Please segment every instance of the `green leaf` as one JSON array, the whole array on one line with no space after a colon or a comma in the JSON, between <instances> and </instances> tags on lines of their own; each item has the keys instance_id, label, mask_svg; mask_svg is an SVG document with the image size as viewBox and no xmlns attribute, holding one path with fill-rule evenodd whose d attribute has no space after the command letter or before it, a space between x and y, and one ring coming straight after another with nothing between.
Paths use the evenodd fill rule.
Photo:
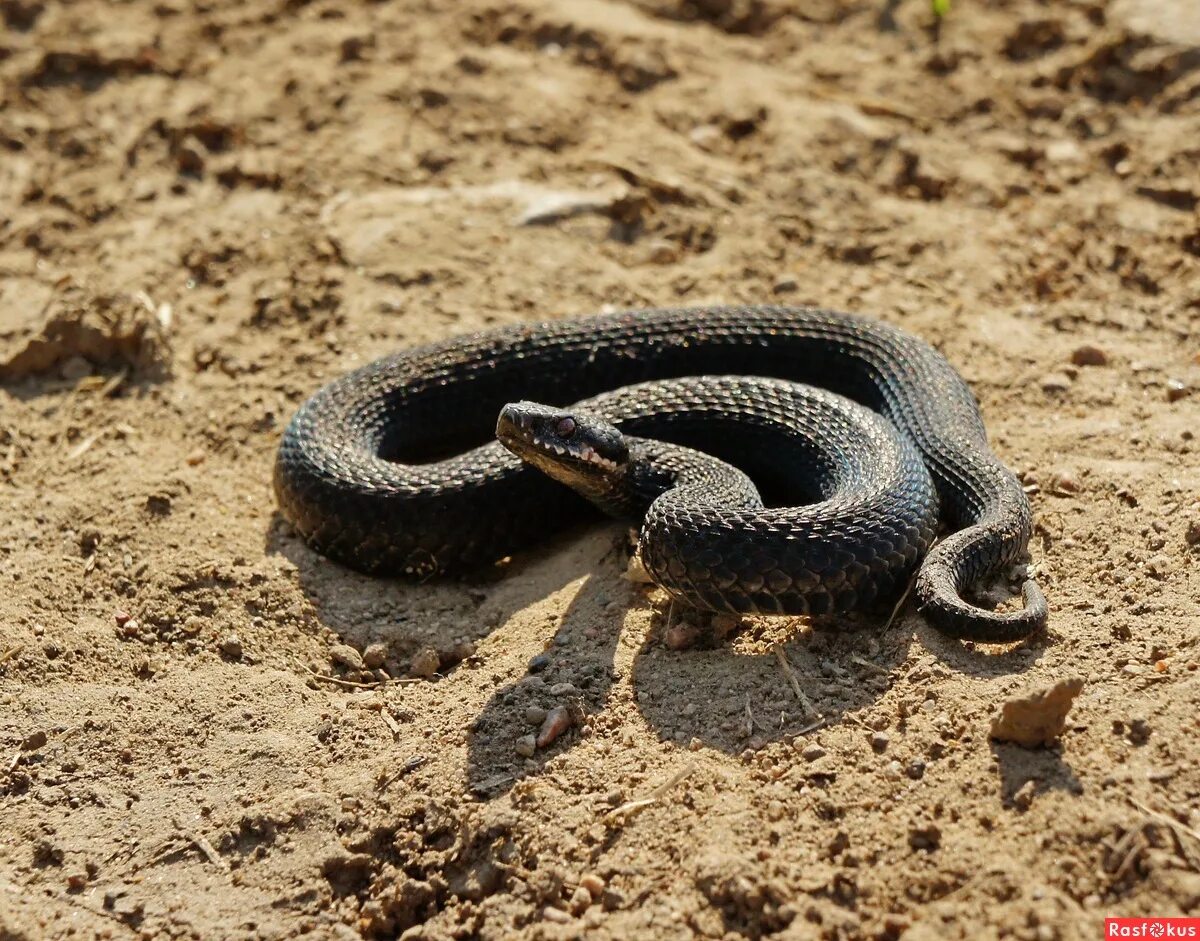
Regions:
<instances>
[{"instance_id":1,"label":"green leaf","mask_svg":"<svg viewBox=\"0 0 1200 941\"><path fill-rule=\"evenodd\" d=\"M931 0L931 6L934 16L940 18L946 15L950 10L951 4L951 0Z\"/></svg>"}]
</instances>

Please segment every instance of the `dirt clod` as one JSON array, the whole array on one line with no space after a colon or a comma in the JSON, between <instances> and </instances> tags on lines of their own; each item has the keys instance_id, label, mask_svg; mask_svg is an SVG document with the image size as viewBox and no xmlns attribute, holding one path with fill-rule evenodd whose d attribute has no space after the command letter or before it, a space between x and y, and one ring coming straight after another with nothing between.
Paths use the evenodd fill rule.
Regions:
<instances>
[{"instance_id":1,"label":"dirt clod","mask_svg":"<svg viewBox=\"0 0 1200 941\"><path fill-rule=\"evenodd\" d=\"M990 734L993 739L1019 744L1031 748L1048 745L1055 741L1066 727L1066 717L1075 699L1083 689L1084 680L1076 678L1061 681L1046 689L1038 690L1017 698L1010 699L1003 704L1000 715L993 721Z\"/></svg>"}]
</instances>

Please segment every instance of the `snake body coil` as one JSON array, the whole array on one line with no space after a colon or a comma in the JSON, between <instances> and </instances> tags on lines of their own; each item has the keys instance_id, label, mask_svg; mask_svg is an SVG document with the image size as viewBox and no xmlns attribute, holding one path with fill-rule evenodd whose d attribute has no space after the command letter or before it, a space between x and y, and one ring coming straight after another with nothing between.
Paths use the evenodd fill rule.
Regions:
<instances>
[{"instance_id":1,"label":"snake body coil","mask_svg":"<svg viewBox=\"0 0 1200 941\"><path fill-rule=\"evenodd\" d=\"M1036 585L1026 581L1022 610L993 613L965 602L960 593L1018 559L1031 535L1031 512L1021 485L990 451L974 397L952 366L928 344L891 326L851 315L809 308L715 307L642 311L510 327L444 341L381 359L325 386L302 406L284 433L276 462L275 487L281 510L312 548L363 572L423 577L491 562L544 538L550 529L577 516L583 501L488 439L503 405L526 398L563 406L593 397L581 405L627 432L714 454L749 470L755 480L818 502L783 512L749 499L739 510L750 527L732 527L716 510L729 510L729 488L746 495L734 479L697 472L684 448L661 446L666 475L680 478L648 511L642 547L652 528L658 568L666 589L694 604L725 610L836 612L896 593L923 555L915 589L920 608L936 627L951 635L989 642L1015 641L1045 624L1047 607ZM886 417L897 433L836 397L796 389L791 383L809 383L853 400ZM930 550L939 505L948 534ZM657 382L682 377L764 377Z\"/></svg>"}]
</instances>

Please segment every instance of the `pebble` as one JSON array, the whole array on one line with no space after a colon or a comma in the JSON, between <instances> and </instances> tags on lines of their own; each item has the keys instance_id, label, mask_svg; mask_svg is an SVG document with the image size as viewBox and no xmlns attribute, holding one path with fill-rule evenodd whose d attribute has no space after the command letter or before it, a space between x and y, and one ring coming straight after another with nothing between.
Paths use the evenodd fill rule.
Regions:
<instances>
[{"instance_id":1,"label":"pebble","mask_svg":"<svg viewBox=\"0 0 1200 941\"><path fill-rule=\"evenodd\" d=\"M872 749L877 753L883 753L887 748L891 739L885 732L876 732L871 735L870 741Z\"/></svg>"},{"instance_id":2,"label":"pebble","mask_svg":"<svg viewBox=\"0 0 1200 941\"><path fill-rule=\"evenodd\" d=\"M1025 810L1031 806L1036 793L1038 784L1037 779L1029 779L1015 792L1012 799L1014 805L1020 809Z\"/></svg>"},{"instance_id":3,"label":"pebble","mask_svg":"<svg viewBox=\"0 0 1200 941\"><path fill-rule=\"evenodd\" d=\"M542 653L531 658L528 664L528 670L535 673L544 670L551 662L550 657L546 654Z\"/></svg>"},{"instance_id":4,"label":"pebble","mask_svg":"<svg viewBox=\"0 0 1200 941\"><path fill-rule=\"evenodd\" d=\"M1190 546L1200 545L1200 521L1190 521L1185 532L1185 541Z\"/></svg>"},{"instance_id":5,"label":"pebble","mask_svg":"<svg viewBox=\"0 0 1200 941\"><path fill-rule=\"evenodd\" d=\"M114 613L115 622L118 627L122 626L131 620L132 616L129 612L121 609L116 610Z\"/></svg>"},{"instance_id":6,"label":"pebble","mask_svg":"<svg viewBox=\"0 0 1200 941\"><path fill-rule=\"evenodd\" d=\"M1166 399L1168 403L1173 403L1182 399L1189 395L1191 391L1190 387L1181 380L1175 379L1169 379L1166 384Z\"/></svg>"},{"instance_id":7,"label":"pebble","mask_svg":"<svg viewBox=\"0 0 1200 941\"><path fill-rule=\"evenodd\" d=\"M543 910L543 916L546 921L562 924L570 923L571 917L569 913L553 906L546 906Z\"/></svg>"},{"instance_id":8,"label":"pebble","mask_svg":"<svg viewBox=\"0 0 1200 941\"><path fill-rule=\"evenodd\" d=\"M662 265L673 264L679 260L679 249L671 242L664 239L657 239L648 243L642 257L643 263Z\"/></svg>"},{"instance_id":9,"label":"pebble","mask_svg":"<svg viewBox=\"0 0 1200 941\"><path fill-rule=\"evenodd\" d=\"M436 650L430 646L421 649L413 656L410 667L411 674L418 677L429 678L436 674L440 666L440 658Z\"/></svg>"},{"instance_id":10,"label":"pebble","mask_svg":"<svg viewBox=\"0 0 1200 941\"><path fill-rule=\"evenodd\" d=\"M1050 486L1051 490L1063 493L1068 493L1072 494L1080 492L1081 486L1078 478L1072 470L1064 469L1055 472L1051 479Z\"/></svg>"},{"instance_id":11,"label":"pebble","mask_svg":"<svg viewBox=\"0 0 1200 941\"><path fill-rule=\"evenodd\" d=\"M1057 393L1067 391L1071 386L1071 378L1062 373L1051 373L1042 378L1040 385L1043 391L1049 393Z\"/></svg>"},{"instance_id":12,"label":"pebble","mask_svg":"<svg viewBox=\"0 0 1200 941\"><path fill-rule=\"evenodd\" d=\"M547 714L547 710L539 706L529 706L525 712L525 721L530 725L539 726L545 721Z\"/></svg>"},{"instance_id":13,"label":"pebble","mask_svg":"<svg viewBox=\"0 0 1200 941\"><path fill-rule=\"evenodd\" d=\"M534 755L537 745L535 738L531 733L518 738L514 746L514 750L520 755L524 757L530 757Z\"/></svg>"},{"instance_id":14,"label":"pebble","mask_svg":"<svg viewBox=\"0 0 1200 941\"><path fill-rule=\"evenodd\" d=\"M695 626L685 621L681 621L670 626L664 634L664 643L670 649L676 651L688 649L694 646L699 636L699 631Z\"/></svg>"},{"instance_id":15,"label":"pebble","mask_svg":"<svg viewBox=\"0 0 1200 941\"><path fill-rule=\"evenodd\" d=\"M773 292L777 294L790 293L797 291L799 288L799 282L797 278L790 276L784 276L775 281L772 288Z\"/></svg>"},{"instance_id":16,"label":"pebble","mask_svg":"<svg viewBox=\"0 0 1200 941\"><path fill-rule=\"evenodd\" d=\"M697 126L689 132L689 139L699 148L706 151L710 151L716 147L724 136L720 128L712 123Z\"/></svg>"},{"instance_id":17,"label":"pebble","mask_svg":"<svg viewBox=\"0 0 1200 941\"><path fill-rule=\"evenodd\" d=\"M536 740L537 747L542 748L550 744L571 727L572 721L570 713L566 707L558 706L549 711L538 733Z\"/></svg>"},{"instance_id":18,"label":"pebble","mask_svg":"<svg viewBox=\"0 0 1200 941\"><path fill-rule=\"evenodd\" d=\"M918 758L910 763L906 769L906 773L909 778L916 780L923 778L926 768L926 763Z\"/></svg>"},{"instance_id":19,"label":"pebble","mask_svg":"<svg viewBox=\"0 0 1200 941\"><path fill-rule=\"evenodd\" d=\"M606 886L605 879L594 873L587 873L581 877L579 884L583 888L594 898L599 898L603 893Z\"/></svg>"},{"instance_id":20,"label":"pebble","mask_svg":"<svg viewBox=\"0 0 1200 941\"><path fill-rule=\"evenodd\" d=\"M220 649L223 654L234 659L240 659L243 654L243 648L241 640L236 633L232 633L225 636L220 643Z\"/></svg>"},{"instance_id":21,"label":"pebble","mask_svg":"<svg viewBox=\"0 0 1200 941\"><path fill-rule=\"evenodd\" d=\"M204 462L206 458L206 453L200 449L196 449L189 453L185 459L186 463L190 466L197 466Z\"/></svg>"},{"instance_id":22,"label":"pebble","mask_svg":"<svg viewBox=\"0 0 1200 941\"><path fill-rule=\"evenodd\" d=\"M181 628L185 634L195 635L201 632L205 625L205 620L196 615L189 615L182 623Z\"/></svg>"},{"instance_id":23,"label":"pebble","mask_svg":"<svg viewBox=\"0 0 1200 941\"><path fill-rule=\"evenodd\" d=\"M806 761L815 761L825 756L827 752L823 747L815 743L811 743L802 750L801 755Z\"/></svg>"},{"instance_id":24,"label":"pebble","mask_svg":"<svg viewBox=\"0 0 1200 941\"><path fill-rule=\"evenodd\" d=\"M366 667L371 669L375 669L383 666L387 658L388 648L386 644L382 642L374 642L366 647L362 655L362 660Z\"/></svg>"},{"instance_id":25,"label":"pebble","mask_svg":"<svg viewBox=\"0 0 1200 941\"><path fill-rule=\"evenodd\" d=\"M582 914L592 903L593 899L592 894L582 886L578 886L572 895L568 904L570 912L577 916Z\"/></svg>"},{"instance_id":26,"label":"pebble","mask_svg":"<svg viewBox=\"0 0 1200 941\"><path fill-rule=\"evenodd\" d=\"M355 648L346 644L336 644L330 648L329 653L330 659L336 664L352 670L363 670L365 666L362 654Z\"/></svg>"},{"instance_id":27,"label":"pebble","mask_svg":"<svg viewBox=\"0 0 1200 941\"><path fill-rule=\"evenodd\" d=\"M557 697L570 696L576 695L579 692L573 684L566 682L551 685L549 690L550 694Z\"/></svg>"},{"instance_id":28,"label":"pebble","mask_svg":"<svg viewBox=\"0 0 1200 941\"><path fill-rule=\"evenodd\" d=\"M1071 355L1071 363L1078 366L1103 366L1108 364L1109 358L1105 350L1092 344L1085 344L1076 348Z\"/></svg>"}]
</instances>

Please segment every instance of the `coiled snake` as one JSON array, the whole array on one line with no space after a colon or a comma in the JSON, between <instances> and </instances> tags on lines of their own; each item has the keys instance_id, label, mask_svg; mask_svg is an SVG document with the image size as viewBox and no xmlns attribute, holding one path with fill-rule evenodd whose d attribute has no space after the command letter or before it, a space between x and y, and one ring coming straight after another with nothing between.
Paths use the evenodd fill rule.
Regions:
<instances>
[{"instance_id":1,"label":"coiled snake","mask_svg":"<svg viewBox=\"0 0 1200 941\"><path fill-rule=\"evenodd\" d=\"M993 612L964 601L961 593L1014 562L1024 552L1031 533L1031 510L1020 483L990 451L975 399L955 369L929 344L892 326L852 315L812 308L709 307L642 311L508 327L443 341L381 359L325 386L301 407L283 434L275 469L275 489L282 512L312 548L362 572L423 577L498 561L582 515L586 498L606 511L642 520L640 551L651 576L677 599L706 609L740 612L833 614L896 596L919 565L914 589L919 608L937 628L953 636L987 642L1017 641L1046 623L1047 604L1034 582L1025 581L1021 610ZM932 548L939 519L947 532Z\"/></svg>"}]
</instances>

